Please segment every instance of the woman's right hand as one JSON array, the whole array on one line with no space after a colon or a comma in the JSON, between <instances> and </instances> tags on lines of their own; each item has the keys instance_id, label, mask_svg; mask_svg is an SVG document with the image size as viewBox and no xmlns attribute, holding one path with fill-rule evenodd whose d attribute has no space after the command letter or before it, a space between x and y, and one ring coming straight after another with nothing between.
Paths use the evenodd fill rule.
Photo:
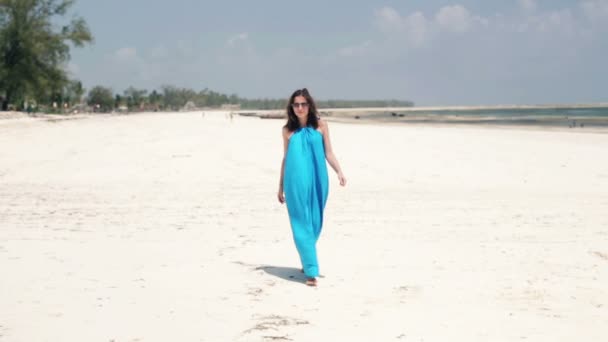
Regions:
<instances>
[{"instance_id":1,"label":"woman's right hand","mask_svg":"<svg viewBox=\"0 0 608 342\"><path fill-rule=\"evenodd\" d=\"M278 194L277 193L278 200L281 204L285 203L285 199L283 189L279 189Z\"/></svg>"}]
</instances>

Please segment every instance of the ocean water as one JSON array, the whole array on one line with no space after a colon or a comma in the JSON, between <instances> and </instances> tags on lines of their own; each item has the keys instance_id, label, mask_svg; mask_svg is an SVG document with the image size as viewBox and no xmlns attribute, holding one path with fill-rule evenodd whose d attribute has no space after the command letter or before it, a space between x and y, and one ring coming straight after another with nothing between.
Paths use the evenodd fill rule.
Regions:
<instances>
[{"instance_id":1,"label":"ocean water","mask_svg":"<svg viewBox=\"0 0 608 342\"><path fill-rule=\"evenodd\" d=\"M458 115L479 116L502 117L540 116L565 117L608 117L608 106L606 107L600 107L570 108L572 107L556 108L499 108L495 109L491 108L471 109L456 110L448 109L430 110L428 111L424 110L416 111L417 114L436 115Z\"/></svg>"},{"instance_id":2,"label":"ocean water","mask_svg":"<svg viewBox=\"0 0 608 342\"><path fill-rule=\"evenodd\" d=\"M529 125L545 125L563 127L608 127L608 106L600 107L576 107L550 107L496 108L450 108L442 109L408 108L380 111L364 111L351 114L356 119L387 122L426 123L455 123L478 124L506 124Z\"/></svg>"}]
</instances>

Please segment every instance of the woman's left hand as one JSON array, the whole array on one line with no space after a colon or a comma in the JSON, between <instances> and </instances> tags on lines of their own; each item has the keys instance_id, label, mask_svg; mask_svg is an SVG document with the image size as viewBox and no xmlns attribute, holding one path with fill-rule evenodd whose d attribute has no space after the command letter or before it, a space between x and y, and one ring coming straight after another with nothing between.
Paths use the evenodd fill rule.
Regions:
<instances>
[{"instance_id":1,"label":"woman's left hand","mask_svg":"<svg viewBox=\"0 0 608 342\"><path fill-rule=\"evenodd\" d=\"M345 176L341 173L338 174L339 183L341 186L345 186L347 181L346 180Z\"/></svg>"}]
</instances>

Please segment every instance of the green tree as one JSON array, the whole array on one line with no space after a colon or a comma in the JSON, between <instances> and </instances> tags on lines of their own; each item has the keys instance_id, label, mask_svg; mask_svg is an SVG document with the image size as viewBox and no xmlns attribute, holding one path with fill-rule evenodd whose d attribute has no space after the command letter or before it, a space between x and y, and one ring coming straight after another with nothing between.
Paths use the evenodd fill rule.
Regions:
<instances>
[{"instance_id":1,"label":"green tree","mask_svg":"<svg viewBox=\"0 0 608 342\"><path fill-rule=\"evenodd\" d=\"M160 109L162 104L163 98L164 97L155 90L153 90L148 97L148 102L152 108L155 111Z\"/></svg>"},{"instance_id":2,"label":"green tree","mask_svg":"<svg viewBox=\"0 0 608 342\"><path fill-rule=\"evenodd\" d=\"M124 91L124 95L127 100L127 105L129 110L131 111L135 109L140 109L144 105L146 100L147 90L139 90L133 87L130 87Z\"/></svg>"},{"instance_id":3,"label":"green tree","mask_svg":"<svg viewBox=\"0 0 608 342\"><path fill-rule=\"evenodd\" d=\"M121 96L122 95L116 94L115 97L114 103L114 107L115 109L119 109L119 107L123 104L123 100Z\"/></svg>"},{"instance_id":4,"label":"green tree","mask_svg":"<svg viewBox=\"0 0 608 342\"><path fill-rule=\"evenodd\" d=\"M176 87L168 85L162 86L163 97L165 108L173 110L178 110L182 108L189 100L193 100L195 98L196 92L190 89L180 89Z\"/></svg>"},{"instance_id":5,"label":"green tree","mask_svg":"<svg viewBox=\"0 0 608 342\"><path fill-rule=\"evenodd\" d=\"M110 112L113 108L115 103L115 99L113 95L112 89L101 86L96 86L90 90L87 100L87 104L93 107L95 112Z\"/></svg>"},{"instance_id":6,"label":"green tree","mask_svg":"<svg viewBox=\"0 0 608 342\"><path fill-rule=\"evenodd\" d=\"M73 80L68 82L68 83L65 87L65 94L64 98L67 103L71 105L79 104L84 96L85 90L82 85L80 81Z\"/></svg>"},{"instance_id":7,"label":"green tree","mask_svg":"<svg viewBox=\"0 0 608 342\"><path fill-rule=\"evenodd\" d=\"M0 0L0 93L4 94L1 108L5 111L10 103L20 102L29 95L37 97L42 96L54 97L69 81L64 67L70 57L70 43L77 47L81 47L86 43L92 42L93 38L83 18L76 17L72 19L70 23L63 25L58 25L61 17L65 16L75 0Z\"/></svg>"}]
</instances>

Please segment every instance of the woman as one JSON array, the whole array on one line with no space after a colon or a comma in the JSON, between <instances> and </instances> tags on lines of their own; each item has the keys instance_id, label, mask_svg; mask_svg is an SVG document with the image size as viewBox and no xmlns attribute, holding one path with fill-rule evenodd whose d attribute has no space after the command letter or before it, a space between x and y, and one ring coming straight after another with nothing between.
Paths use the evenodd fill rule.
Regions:
<instances>
[{"instance_id":1,"label":"woman","mask_svg":"<svg viewBox=\"0 0 608 342\"><path fill-rule=\"evenodd\" d=\"M323 214L328 194L328 178L326 160L337 174L341 187L347 183L332 149L327 122L320 119L313 99L306 88L296 91L291 95L287 108L287 122L282 131L284 150L278 194L279 203L286 203L295 244L299 254L302 266L302 270L307 277L306 284L310 286L316 286L319 269L316 250L316 244L321 232L323 221Z\"/></svg>"}]
</instances>

